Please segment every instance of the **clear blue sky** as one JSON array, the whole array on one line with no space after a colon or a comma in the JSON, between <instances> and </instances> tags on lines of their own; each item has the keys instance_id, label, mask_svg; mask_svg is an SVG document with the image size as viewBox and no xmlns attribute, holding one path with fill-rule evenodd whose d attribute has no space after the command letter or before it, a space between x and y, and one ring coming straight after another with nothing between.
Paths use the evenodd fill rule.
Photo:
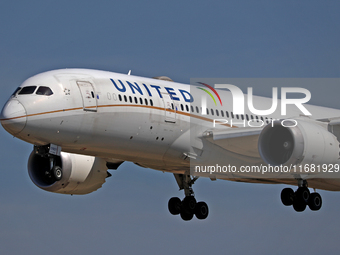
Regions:
<instances>
[{"instance_id":1,"label":"clear blue sky","mask_svg":"<svg viewBox=\"0 0 340 255\"><path fill-rule=\"evenodd\" d=\"M126 73L131 69L133 74L150 77L165 75L176 81L187 83L194 77L275 78L340 78L340 1L278 1L274 0L222 1L114 1L95 1L45 0L17 1L1 0L0 5L0 71L1 83L0 104L3 105L11 93L27 78L37 73L51 69L76 67L100 69ZM167 200L173 196L183 197L172 175L138 167L130 163L123 164L104 185L102 189L92 194L84 196L68 196L50 193L39 189L30 181L27 171L27 162L32 146L12 137L0 127L1 144L0 189L0 254L177 254L209 254L218 253L243 254L287 254L291 253L322 254L338 252L340 229L340 192L319 191L323 198L323 208L317 212L295 213L292 208L283 207L279 198L283 185L259 185L199 179L194 186L196 196L209 204L210 214L207 220L185 222L167 212ZM313 96L325 98L320 104L338 108L340 87L326 88L322 86L310 86Z\"/></svg>"}]
</instances>

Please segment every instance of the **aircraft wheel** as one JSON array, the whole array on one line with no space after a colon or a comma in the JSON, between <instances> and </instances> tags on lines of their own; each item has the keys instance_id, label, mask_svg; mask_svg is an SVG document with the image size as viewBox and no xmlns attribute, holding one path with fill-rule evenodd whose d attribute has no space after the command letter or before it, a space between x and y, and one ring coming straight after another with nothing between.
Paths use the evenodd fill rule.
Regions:
<instances>
[{"instance_id":1,"label":"aircraft wheel","mask_svg":"<svg viewBox=\"0 0 340 255\"><path fill-rule=\"evenodd\" d=\"M52 174L54 178L56 181L60 181L62 179L63 171L62 173L62 168L58 166L54 166L56 167L53 167L52 172Z\"/></svg>"},{"instance_id":2,"label":"aircraft wheel","mask_svg":"<svg viewBox=\"0 0 340 255\"><path fill-rule=\"evenodd\" d=\"M183 199L182 204L182 206L184 210L185 211L189 211L187 212L193 213L195 212L195 208L197 203L196 204L196 199L192 196L187 196Z\"/></svg>"},{"instance_id":3,"label":"aircraft wheel","mask_svg":"<svg viewBox=\"0 0 340 255\"><path fill-rule=\"evenodd\" d=\"M322 199L319 193L312 193L310 196L308 205L311 210L316 211L320 209L322 205Z\"/></svg>"},{"instance_id":4,"label":"aircraft wheel","mask_svg":"<svg viewBox=\"0 0 340 255\"><path fill-rule=\"evenodd\" d=\"M282 203L286 206L290 206L293 205L294 197L294 191L290 188L286 188L282 190L281 195L281 199Z\"/></svg>"},{"instance_id":5,"label":"aircraft wheel","mask_svg":"<svg viewBox=\"0 0 340 255\"><path fill-rule=\"evenodd\" d=\"M173 197L169 200L168 205L169 212L173 215L177 215L180 214L181 210L181 206L182 204L181 200L177 197Z\"/></svg>"},{"instance_id":6,"label":"aircraft wheel","mask_svg":"<svg viewBox=\"0 0 340 255\"><path fill-rule=\"evenodd\" d=\"M293 202L293 207L296 212L303 212L305 209L307 205L306 204L303 200L298 199Z\"/></svg>"},{"instance_id":7,"label":"aircraft wheel","mask_svg":"<svg viewBox=\"0 0 340 255\"><path fill-rule=\"evenodd\" d=\"M295 193L295 195L296 199L302 201L306 204L308 204L309 199L310 195L310 193L307 187L299 187Z\"/></svg>"},{"instance_id":8,"label":"aircraft wheel","mask_svg":"<svg viewBox=\"0 0 340 255\"><path fill-rule=\"evenodd\" d=\"M207 204L204 202L199 202L196 204L195 213L195 214L197 218L198 219L203 220L201 219L206 219L209 213L209 210Z\"/></svg>"},{"instance_id":9,"label":"aircraft wheel","mask_svg":"<svg viewBox=\"0 0 340 255\"><path fill-rule=\"evenodd\" d=\"M180 213L181 218L185 221L190 221L193 217L194 214L192 212L188 212L188 211L182 208L181 212Z\"/></svg>"}]
</instances>

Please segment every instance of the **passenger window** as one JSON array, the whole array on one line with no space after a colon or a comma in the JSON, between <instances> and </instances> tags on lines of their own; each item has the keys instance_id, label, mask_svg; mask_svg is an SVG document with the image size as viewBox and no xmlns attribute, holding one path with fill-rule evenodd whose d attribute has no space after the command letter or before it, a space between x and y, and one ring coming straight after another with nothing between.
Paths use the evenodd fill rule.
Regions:
<instances>
[{"instance_id":1,"label":"passenger window","mask_svg":"<svg viewBox=\"0 0 340 255\"><path fill-rule=\"evenodd\" d=\"M21 91L17 94L22 95L33 94L37 87L35 86L28 86L21 89Z\"/></svg>"}]
</instances>

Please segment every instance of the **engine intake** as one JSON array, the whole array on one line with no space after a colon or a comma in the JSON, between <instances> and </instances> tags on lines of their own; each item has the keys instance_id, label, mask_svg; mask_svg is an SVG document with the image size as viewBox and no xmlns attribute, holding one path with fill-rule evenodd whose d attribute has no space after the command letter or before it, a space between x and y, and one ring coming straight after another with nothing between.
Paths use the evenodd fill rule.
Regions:
<instances>
[{"instance_id":1,"label":"engine intake","mask_svg":"<svg viewBox=\"0 0 340 255\"><path fill-rule=\"evenodd\" d=\"M272 124L267 125L262 131L259 137L258 148L262 159L268 164L276 166L277 165L317 164L332 163L336 163L339 157L339 143L336 137L323 126L313 122L297 120L297 125L291 121L285 120L285 128L280 121L276 121Z\"/></svg>"},{"instance_id":2,"label":"engine intake","mask_svg":"<svg viewBox=\"0 0 340 255\"><path fill-rule=\"evenodd\" d=\"M50 169L50 163L49 158L43 157L33 151L31 152L28 163L28 173L33 183L40 188L47 191L66 194L88 194L100 188L105 181L105 178L108 176L107 171L106 161L100 158L89 156L61 152L61 156L57 158L57 165L62 168L63 174L60 181L56 181L46 176L45 172Z\"/></svg>"}]
</instances>

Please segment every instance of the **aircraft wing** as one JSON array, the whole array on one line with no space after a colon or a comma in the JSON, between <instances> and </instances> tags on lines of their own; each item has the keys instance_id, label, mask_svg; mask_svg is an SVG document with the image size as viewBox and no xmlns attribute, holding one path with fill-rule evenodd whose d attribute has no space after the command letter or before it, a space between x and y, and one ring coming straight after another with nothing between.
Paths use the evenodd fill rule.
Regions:
<instances>
[{"instance_id":1,"label":"aircraft wing","mask_svg":"<svg viewBox=\"0 0 340 255\"><path fill-rule=\"evenodd\" d=\"M263 128L244 128L240 129L236 128L230 129L232 128L224 130L213 130L204 132L203 137L210 142L230 152L254 158L261 158L258 152L258 138Z\"/></svg>"}]
</instances>

